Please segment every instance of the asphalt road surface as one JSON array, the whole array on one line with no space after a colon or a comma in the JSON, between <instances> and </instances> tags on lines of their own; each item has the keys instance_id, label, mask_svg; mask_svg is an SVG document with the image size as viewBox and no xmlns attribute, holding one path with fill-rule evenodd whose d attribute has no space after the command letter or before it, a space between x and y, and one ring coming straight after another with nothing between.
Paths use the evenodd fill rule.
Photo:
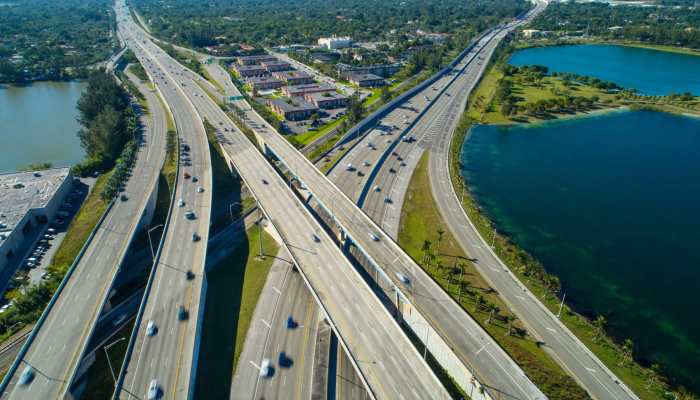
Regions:
<instances>
[{"instance_id":1,"label":"asphalt road surface","mask_svg":"<svg viewBox=\"0 0 700 400\"><path fill-rule=\"evenodd\" d=\"M164 113L157 102L151 104L150 114L141 119L145 123L144 136L131 177L127 183L124 194L128 197L127 201L117 200L103 221L54 305L50 310L36 337L30 346L14 375L6 377L11 380L1 397L16 399L45 399L62 397L68 390L72 378L109 293L111 283L118 272L121 263L146 207L148 197L144 194L150 194L157 183L159 171L165 156L165 142L166 122ZM35 378L26 386L17 386L17 380L27 364L35 369Z\"/></svg>"},{"instance_id":2,"label":"asphalt road surface","mask_svg":"<svg viewBox=\"0 0 700 400\"><path fill-rule=\"evenodd\" d=\"M168 79L177 74L176 90L171 87L164 90L185 94L203 118L210 120L219 130L217 134L221 146L254 196L258 199L261 207L284 241L288 251L304 273L304 277L321 303L330 320L338 329L372 391L380 398L448 398L447 393L392 318L381 305L335 244L321 229L318 223L261 154L195 82L199 78L192 76L160 50L153 47L137 27L126 22L131 30L138 35L139 45L148 48L148 56L161 72L165 64L169 69L165 75ZM143 383L148 382L147 374L137 371L134 375ZM161 356L147 357L146 363L163 360ZM131 18L127 16L117 18L122 25ZM414 367L408 372L400 366L409 364ZM178 397L185 395L178 391L167 396ZM357 318L359 310L363 318ZM166 101L170 104L172 100L166 97Z\"/></svg>"}]
</instances>

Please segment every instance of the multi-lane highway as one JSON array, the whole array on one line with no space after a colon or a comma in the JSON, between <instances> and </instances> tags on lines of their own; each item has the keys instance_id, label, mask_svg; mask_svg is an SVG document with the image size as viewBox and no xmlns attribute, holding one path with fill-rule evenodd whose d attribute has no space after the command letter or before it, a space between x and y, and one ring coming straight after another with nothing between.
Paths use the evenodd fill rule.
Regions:
<instances>
[{"instance_id":1,"label":"multi-lane highway","mask_svg":"<svg viewBox=\"0 0 700 400\"><path fill-rule=\"evenodd\" d=\"M363 202L363 209L395 238L398 234L401 211L407 187L413 172L424 151L430 150L429 169L432 192L444 219L462 247L472 257L479 260L476 266L530 330L543 341L556 358L592 396L599 399L610 398L634 398L633 394L613 375L533 296L525 288L507 269L493 253L488 245L478 234L464 212L451 183L448 161L450 142L469 95L483 73L501 37L497 36L480 44L476 57L421 118L414 122L410 118L411 113L404 110L411 104L405 104L384 118L388 121L404 120L414 124L405 135L415 137L416 143L400 142L391 150L392 154L382 163L372 180L362 178L342 177L346 163L353 162L360 167L365 159L374 164L388 147L381 142L387 135L382 136L380 130L371 131L346 157L331 174L334 179L345 180L344 190L355 194L367 189L367 195ZM376 150L369 151L367 145L371 142L381 146ZM540 4L524 21L540 11L544 4Z\"/></svg>"},{"instance_id":2,"label":"multi-lane highway","mask_svg":"<svg viewBox=\"0 0 700 400\"><path fill-rule=\"evenodd\" d=\"M196 107L197 113L217 127L221 146L228 160L235 168L259 203L268 219L282 238L286 248L302 272L305 282L311 287L314 297L322 306L323 312L339 334L371 392L378 398L448 398L446 391L392 318L332 240L323 230L315 219L263 156L236 127L233 123L196 83L200 79L192 75L159 49L155 47L122 9L118 20L121 29L128 30L136 39L135 44L142 49L136 56L149 59L143 63L157 68L157 73L169 82L163 90L184 94L188 102ZM133 387L142 393L155 372L172 374L173 366L165 367L163 363L169 357L177 357L180 351L176 348L170 348L170 353L163 352L146 357L142 364L157 366L159 371L136 371L128 363L123 388ZM162 299L153 298L148 301L147 309L163 307ZM168 398L186 397L185 391L165 392ZM168 104L184 101L165 97ZM192 118L192 111L181 110L183 115ZM122 390L119 395L125 399L131 396ZM126 384L137 380L141 385L131 386ZM156 80L156 84L165 86L162 80ZM412 365L407 371L404 365ZM178 105L170 104L174 110Z\"/></svg>"},{"instance_id":3,"label":"multi-lane highway","mask_svg":"<svg viewBox=\"0 0 700 400\"><path fill-rule=\"evenodd\" d=\"M146 209L150 194L155 190L159 171L165 156L166 117L157 100L149 93L145 93L150 106L150 113L141 118L144 124L143 139L131 177L127 183L124 193L129 200L123 201L117 199L101 224L52 307L47 309L44 323L36 326L36 336L28 345L28 349L22 358L14 361L20 365L14 372L6 377L8 384L2 394L3 398L22 399L49 399L60 398L67 392L103 306L109 294L111 285ZM35 370L33 381L27 385L17 385L17 380L28 364Z\"/></svg>"},{"instance_id":4,"label":"multi-lane highway","mask_svg":"<svg viewBox=\"0 0 700 400\"><path fill-rule=\"evenodd\" d=\"M198 344L196 340L199 321L202 314L200 307L206 285L204 281L204 267L209 232L212 186L211 164L208 143L202 122L172 76L175 67L153 63L147 46L135 36L127 24L119 22L119 33L154 79L157 88L172 112L178 132L181 149L187 145L189 151L181 151L181 160L191 160L180 164L175 190L175 203L166 226L164 241L159 251L141 312L140 322L132 335L133 350L127 354L120 376L123 390L118 395L124 398L146 398L152 382L168 398L187 398L195 376ZM125 21L128 11L122 2L115 7L118 21ZM155 328L152 336L148 334L147 327L150 323Z\"/></svg>"}]
</instances>

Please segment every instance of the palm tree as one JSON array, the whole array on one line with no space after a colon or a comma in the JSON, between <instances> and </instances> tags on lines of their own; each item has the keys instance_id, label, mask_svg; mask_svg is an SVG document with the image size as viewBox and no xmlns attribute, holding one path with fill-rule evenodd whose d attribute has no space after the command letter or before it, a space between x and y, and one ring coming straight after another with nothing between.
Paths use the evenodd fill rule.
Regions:
<instances>
[{"instance_id":1,"label":"palm tree","mask_svg":"<svg viewBox=\"0 0 700 400\"><path fill-rule=\"evenodd\" d=\"M491 303L490 302L487 306L487 308L489 311L489 315L485 323L487 324L487 325L491 323L492 319L496 313L497 314L500 311L498 307L495 305Z\"/></svg>"},{"instance_id":2,"label":"palm tree","mask_svg":"<svg viewBox=\"0 0 700 400\"><path fill-rule=\"evenodd\" d=\"M596 328L596 332L594 337L594 341L596 341L603 336L604 332L605 324L606 326L607 322L606 318L602 315L598 315L594 322L593 323Z\"/></svg>"},{"instance_id":3,"label":"palm tree","mask_svg":"<svg viewBox=\"0 0 700 400\"><path fill-rule=\"evenodd\" d=\"M424 240L423 245L421 249L423 252L423 256L422 263L425 264L428 258L428 256L431 246L431 242L427 240Z\"/></svg>"},{"instance_id":4,"label":"palm tree","mask_svg":"<svg viewBox=\"0 0 700 400\"><path fill-rule=\"evenodd\" d=\"M438 236L437 249L436 251L438 255L440 252L440 245L445 231L441 229L438 229L437 232Z\"/></svg>"},{"instance_id":5,"label":"palm tree","mask_svg":"<svg viewBox=\"0 0 700 400\"><path fill-rule=\"evenodd\" d=\"M477 295L476 299L475 300L475 311L478 311L482 306L484 302L484 299L482 295Z\"/></svg>"},{"instance_id":6,"label":"palm tree","mask_svg":"<svg viewBox=\"0 0 700 400\"><path fill-rule=\"evenodd\" d=\"M506 315L505 317L507 324L508 327L507 332L507 336L511 336L513 326L513 322L516 320L516 317L512 315Z\"/></svg>"},{"instance_id":7,"label":"palm tree","mask_svg":"<svg viewBox=\"0 0 700 400\"><path fill-rule=\"evenodd\" d=\"M656 363L655 362L647 372L647 383L646 388L648 389L656 383L658 375L660 375L661 371L661 368L659 364Z\"/></svg>"},{"instance_id":8,"label":"palm tree","mask_svg":"<svg viewBox=\"0 0 700 400\"><path fill-rule=\"evenodd\" d=\"M623 358L619 365L621 366L632 361L633 356L633 352L634 346L633 341L629 338L628 338L624 341L622 351L623 349Z\"/></svg>"}]
</instances>

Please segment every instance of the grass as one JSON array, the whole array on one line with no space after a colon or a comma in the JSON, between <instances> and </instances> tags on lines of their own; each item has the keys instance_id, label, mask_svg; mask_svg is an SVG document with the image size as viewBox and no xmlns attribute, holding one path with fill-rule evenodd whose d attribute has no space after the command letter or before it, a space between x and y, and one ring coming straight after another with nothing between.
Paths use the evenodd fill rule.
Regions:
<instances>
[{"instance_id":1,"label":"grass","mask_svg":"<svg viewBox=\"0 0 700 400\"><path fill-rule=\"evenodd\" d=\"M114 391L114 381L111 374L104 349L99 348L95 350L95 359L94 364L90 366L87 372L87 383L83 397L91 399L110 399ZM134 318L117 331L107 345L121 338L125 338L128 340L122 340L109 348L109 360L114 370L115 376L118 376L120 368L126 354L127 345L133 329Z\"/></svg>"},{"instance_id":2,"label":"grass","mask_svg":"<svg viewBox=\"0 0 700 400\"><path fill-rule=\"evenodd\" d=\"M200 355L200 366L206 365L206 368L199 368L196 387L196 398L229 398L230 385L257 302L275 257L269 256L262 260L257 257L259 242L258 226L254 226L246 232L247 237L225 258L206 275L209 282L203 328L202 348ZM263 231L262 238L264 253L268 255L276 255L279 247L272 237Z\"/></svg>"},{"instance_id":3,"label":"grass","mask_svg":"<svg viewBox=\"0 0 700 400\"><path fill-rule=\"evenodd\" d=\"M508 326L507 319L514 316L498 295L481 276L450 232L443 220L432 197L428 173L428 152L421 159L411 179L402 211L398 242L415 260L421 261L424 254L422 250L425 240L431 241L438 259L429 266L419 262L427 273L433 277L453 298L458 299L461 305L506 351L521 367L530 379L551 399L587 399L588 395L530 336L508 335ZM489 303L500 310L490 324L485 323L489 315ZM462 289L459 288L460 270L454 266L463 265ZM523 330L522 325L516 321L513 325L513 331ZM444 232L442 240L438 239L440 230ZM437 267L437 262L441 263L443 267ZM437 252L438 240L441 245Z\"/></svg>"},{"instance_id":4,"label":"grass","mask_svg":"<svg viewBox=\"0 0 700 400\"><path fill-rule=\"evenodd\" d=\"M92 190L76 215L73 219L68 228L64 239L59 246L50 264L49 269L62 273L65 273L72 264L92 231L108 206L108 202L102 199L100 195L113 171L109 171L99 176Z\"/></svg>"},{"instance_id":5,"label":"grass","mask_svg":"<svg viewBox=\"0 0 700 400\"><path fill-rule=\"evenodd\" d=\"M662 377L657 375L651 383L652 371L635 362L626 362L619 345L606 336L596 340L596 329L590 320L576 312L566 304L561 316L561 320L594 354L638 396L643 400L659 400L669 398L666 394L670 389ZM539 262L504 235L496 232L494 250L499 257L519 279L553 313L557 313L560 299L550 293L540 279L530 275L524 266L542 266ZM459 172L459 155L469 127L469 119L466 112L455 134L450 152L450 166L453 186L457 192L464 191L466 195L462 197L462 206L472 222L483 237L491 237L495 227L489 217L483 213L481 208L471 196L467 187Z\"/></svg>"},{"instance_id":6,"label":"grass","mask_svg":"<svg viewBox=\"0 0 700 400\"><path fill-rule=\"evenodd\" d=\"M338 127L348 116L343 116L337 119L322 126L318 129L313 131L308 131L304 133L293 136L296 141L301 145L305 146L311 143L315 140L327 134L332 130Z\"/></svg>"}]
</instances>

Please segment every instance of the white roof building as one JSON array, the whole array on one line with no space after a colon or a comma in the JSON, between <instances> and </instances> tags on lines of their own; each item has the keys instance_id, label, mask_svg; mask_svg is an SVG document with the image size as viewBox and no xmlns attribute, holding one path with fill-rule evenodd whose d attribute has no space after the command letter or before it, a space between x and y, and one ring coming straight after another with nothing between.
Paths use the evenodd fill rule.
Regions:
<instances>
[{"instance_id":1,"label":"white roof building","mask_svg":"<svg viewBox=\"0 0 700 400\"><path fill-rule=\"evenodd\" d=\"M324 47L330 50L350 47L352 45L352 41L350 37L339 37L333 36L326 38L319 38L318 43L319 47Z\"/></svg>"}]
</instances>

